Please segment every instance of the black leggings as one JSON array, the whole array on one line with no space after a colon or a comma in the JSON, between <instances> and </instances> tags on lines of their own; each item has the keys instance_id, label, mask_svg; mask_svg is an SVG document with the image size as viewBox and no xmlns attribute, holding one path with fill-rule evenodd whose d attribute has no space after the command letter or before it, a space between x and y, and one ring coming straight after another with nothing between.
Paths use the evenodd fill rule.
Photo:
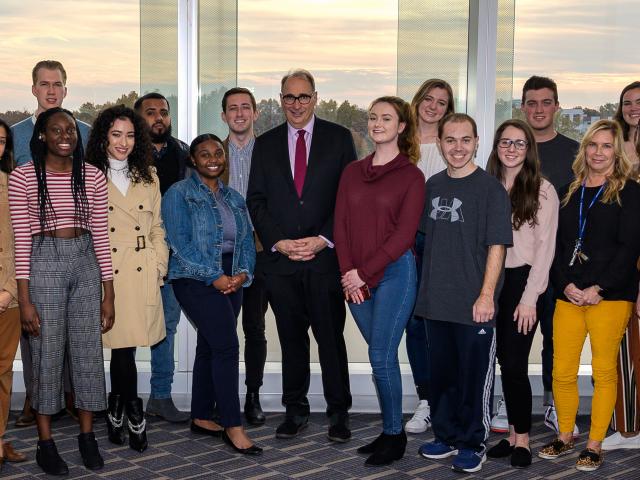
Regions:
<instances>
[{"instance_id":1,"label":"black leggings","mask_svg":"<svg viewBox=\"0 0 640 480\"><path fill-rule=\"evenodd\" d=\"M137 370L135 360L136 347L128 347L124 348L112 349L111 354L110 370L111 388L111 393L121 395L123 402L131 401L138 397L137 386Z\"/></svg>"},{"instance_id":2,"label":"black leggings","mask_svg":"<svg viewBox=\"0 0 640 480\"><path fill-rule=\"evenodd\" d=\"M513 315L524 291L531 266L526 265L521 267L505 269L504 284L498 302L498 314L496 320L497 356L501 369L502 387L506 405L509 424L513 425L516 433L521 434L528 433L531 428L532 394L528 374L528 359L537 325L541 315L543 295L539 297L537 304L537 320L530 332L525 335L518 332L518 323L513 320Z\"/></svg>"}]
</instances>

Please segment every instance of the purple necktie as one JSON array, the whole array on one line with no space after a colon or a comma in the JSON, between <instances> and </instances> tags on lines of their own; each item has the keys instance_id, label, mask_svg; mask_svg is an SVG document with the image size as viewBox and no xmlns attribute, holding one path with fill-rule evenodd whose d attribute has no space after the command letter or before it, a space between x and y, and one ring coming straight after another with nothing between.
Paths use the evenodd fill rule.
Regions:
<instances>
[{"instance_id":1,"label":"purple necktie","mask_svg":"<svg viewBox=\"0 0 640 480\"><path fill-rule=\"evenodd\" d=\"M294 170L294 184L299 197L301 197L306 174L307 166L306 158L307 154L306 149L305 134L305 130L302 129L297 131L298 135L296 144Z\"/></svg>"}]
</instances>

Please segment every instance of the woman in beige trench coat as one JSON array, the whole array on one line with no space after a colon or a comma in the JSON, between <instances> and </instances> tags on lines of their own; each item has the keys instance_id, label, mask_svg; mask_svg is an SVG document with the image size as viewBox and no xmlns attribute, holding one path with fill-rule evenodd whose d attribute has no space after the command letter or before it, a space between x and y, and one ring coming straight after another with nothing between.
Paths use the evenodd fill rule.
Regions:
<instances>
[{"instance_id":1,"label":"woman in beige trench coat","mask_svg":"<svg viewBox=\"0 0 640 480\"><path fill-rule=\"evenodd\" d=\"M152 346L166 336L160 288L167 270L168 252L160 211L161 198L158 179L152 166L152 146L144 120L132 110L122 105L103 110L95 121L87 149L87 161L102 170L108 176L108 226L114 273L115 305L116 321L112 330L103 335L104 346L112 349L110 369L111 385L108 401L107 421L109 441L121 445L125 443L124 413L126 413L130 448L142 452L147 448L146 426L142 404L137 392L137 372L135 364L135 351L137 346Z\"/></svg>"}]
</instances>

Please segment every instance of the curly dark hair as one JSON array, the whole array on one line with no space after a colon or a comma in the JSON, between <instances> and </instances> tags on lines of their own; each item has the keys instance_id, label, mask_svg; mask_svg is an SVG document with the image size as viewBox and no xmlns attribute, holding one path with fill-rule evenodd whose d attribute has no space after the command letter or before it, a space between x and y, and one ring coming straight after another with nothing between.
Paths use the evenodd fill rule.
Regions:
<instances>
[{"instance_id":1,"label":"curly dark hair","mask_svg":"<svg viewBox=\"0 0 640 480\"><path fill-rule=\"evenodd\" d=\"M9 126L4 120L0 119L0 127L4 128L6 135L6 140L5 149L3 154L0 158L0 170L8 174L12 171L15 166L14 156L13 151L13 136L11 130Z\"/></svg>"},{"instance_id":2,"label":"curly dark hair","mask_svg":"<svg viewBox=\"0 0 640 480\"><path fill-rule=\"evenodd\" d=\"M117 119L129 119L133 125L135 133L135 143L132 151L128 158L128 176L133 183L143 183L148 184L153 183L153 160L152 145L147 124L144 119L133 110L123 105L119 105L102 110L94 122L87 147L86 161L99 169L106 175L109 168L109 162L107 154L108 136L109 130Z\"/></svg>"}]
</instances>

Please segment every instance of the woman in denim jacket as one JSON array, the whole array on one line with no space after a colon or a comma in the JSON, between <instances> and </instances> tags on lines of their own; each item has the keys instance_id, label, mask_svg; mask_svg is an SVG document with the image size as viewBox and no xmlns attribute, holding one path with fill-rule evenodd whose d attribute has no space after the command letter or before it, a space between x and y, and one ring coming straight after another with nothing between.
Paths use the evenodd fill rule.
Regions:
<instances>
[{"instance_id":1,"label":"woman in denim jacket","mask_svg":"<svg viewBox=\"0 0 640 480\"><path fill-rule=\"evenodd\" d=\"M263 452L247 436L242 426L238 393L239 359L239 346L236 330L236 322L242 302L242 287L250 285L255 262L255 250L251 226L244 199L239 193L223 184L219 179L227 166L222 141L213 134L203 134L194 139L190 147L191 165L198 174L174 184L165 194L162 201L162 212L171 253L168 276L181 307L198 329L196 355L193 371L191 417L191 430L196 433L220 437L237 452L254 455ZM211 420L214 404L220 415L219 424Z\"/></svg>"}]
</instances>

